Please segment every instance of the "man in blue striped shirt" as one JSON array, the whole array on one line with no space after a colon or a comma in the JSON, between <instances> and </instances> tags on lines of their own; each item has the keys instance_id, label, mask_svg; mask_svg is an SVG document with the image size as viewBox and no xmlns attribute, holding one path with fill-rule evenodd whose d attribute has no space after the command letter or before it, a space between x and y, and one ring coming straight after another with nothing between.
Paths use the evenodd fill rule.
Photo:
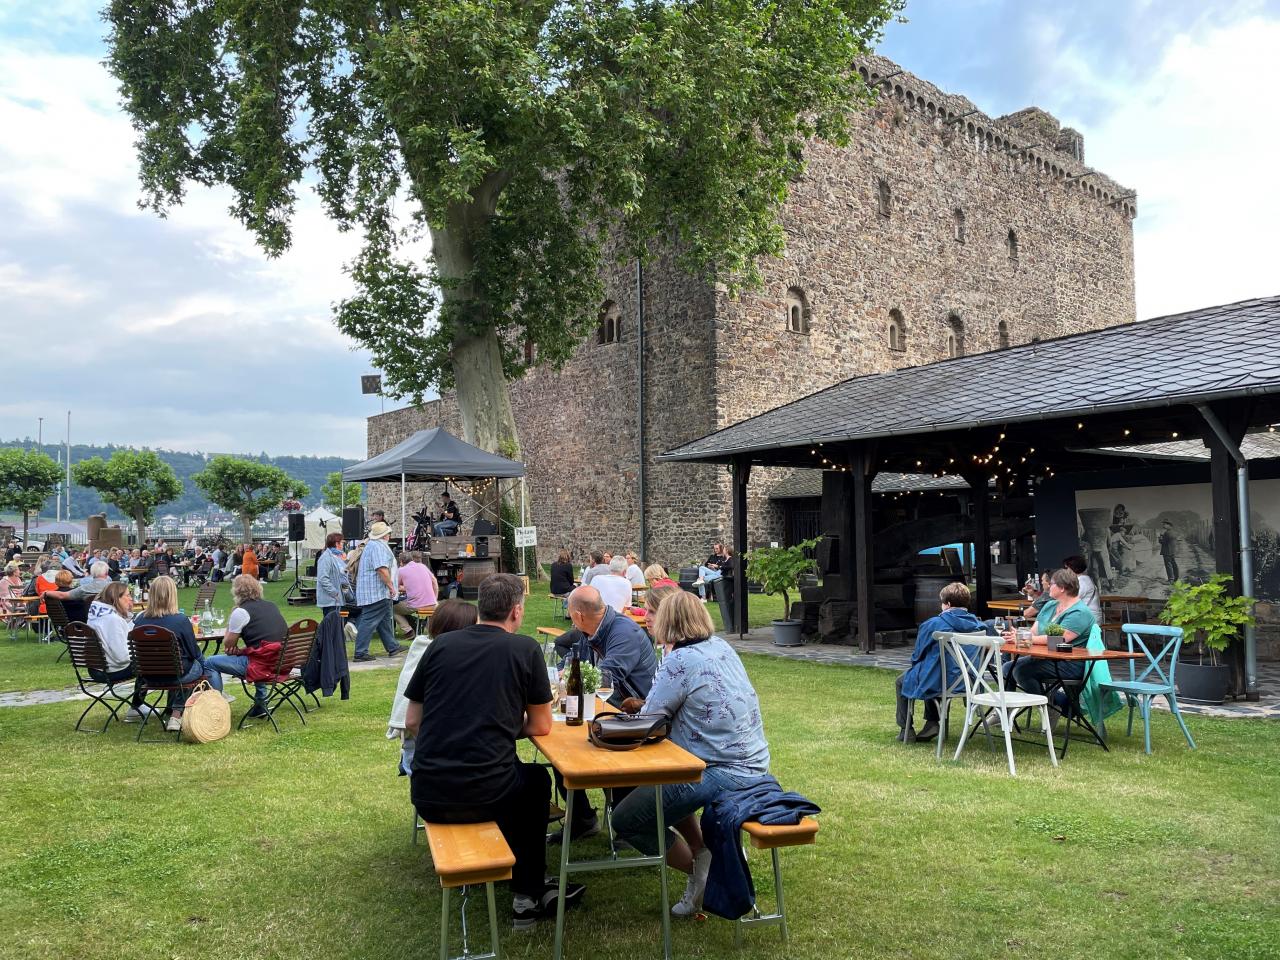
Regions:
<instances>
[{"instance_id":1,"label":"man in blue striped shirt","mask_svg":"<svg viewBox=\"0 0 1280 960\"><path fill-rule=\"evenodd\" d=\"M356 583L356 602L360 609L354 660L363 662L377 659L369 651L373 632L377 631L388 656L395 656L405 651L394 639L393 603L398 594L396 560L387 542L391 531L387 523L375 522L370 529L368 538L359 561Z\"/></svg>"}]
</instances>

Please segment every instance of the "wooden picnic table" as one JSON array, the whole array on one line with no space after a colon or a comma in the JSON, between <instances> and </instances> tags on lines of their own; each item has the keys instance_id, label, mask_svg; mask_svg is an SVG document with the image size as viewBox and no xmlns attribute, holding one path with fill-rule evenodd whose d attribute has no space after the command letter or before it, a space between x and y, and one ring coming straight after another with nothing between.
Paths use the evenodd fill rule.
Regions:
<instances>
[{"instance_id":1,"label":"wooden picnic table","mask_svg":"<svg viewBox=\"0 0 1280 960\"><path fill-rule=\"evenodd\" d=\"M662 807L662 785L699 782L705 767L704 762L669 740L627 751L610 751L593 746L587 738L587 724L571 727L557 718L549 735L532 738L536 747L563 777L567 795L559 877L559 893L553 959L562 960L564 924L564 895L569 873L605 869L657 867L660 878L660 906L665 960L671 958L670 911L667 875L665 867L666 829ZM573 821L574 791L579 789L653 786L657 814L656 832L660 854L656 856L612 857L598 860L570 861L570 825ZM608 706L603 701L597 703L597 711Z\"/></svg>"},{"instance_id":2,"label":"wooden picnic table","mask_svg":"<svg viewBox=\"0 0 1280 960\"><path fill-rule=\"evenodd\" d=\"M987 607L993 612L1000 612L1021 613L1031 602L1023 598L1001 598L987 601Z\"/></svg>"}]
</instances>

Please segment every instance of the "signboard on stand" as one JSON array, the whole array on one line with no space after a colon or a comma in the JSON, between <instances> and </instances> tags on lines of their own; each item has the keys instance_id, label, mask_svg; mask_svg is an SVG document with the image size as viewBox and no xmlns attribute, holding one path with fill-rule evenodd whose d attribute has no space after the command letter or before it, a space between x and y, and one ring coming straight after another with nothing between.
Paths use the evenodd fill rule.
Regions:
<instances>
[{"instance_id":1,"label":"signboard on stand","mask_svg":"<svg viewBox=\"0 0 1280 960\"><path fill-rule=\"evenodd\" d=\"M537 533L535 525L527 527L518 527L514 528L514 546L518 549L537 546Z\"/></svg>"}]
</instances>

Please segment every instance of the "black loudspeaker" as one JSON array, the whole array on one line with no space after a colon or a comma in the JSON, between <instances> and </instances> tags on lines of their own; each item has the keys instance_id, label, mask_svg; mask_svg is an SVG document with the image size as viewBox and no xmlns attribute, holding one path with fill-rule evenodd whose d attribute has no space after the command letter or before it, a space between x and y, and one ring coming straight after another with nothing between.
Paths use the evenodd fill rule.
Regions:
<instances>
[{"instance_id":1,"label":"black loudspeaker","mask_svg":"<svg viewBox=\"0 0 1280 960\"><path fill-rule=\"evenodd\" d=\"M489 558L489 541L487 537L475 537L475 556L478 558Z\"/></svg>"},{"instance_id":2,"label":"black loudspeaker","mask_svg":"<svg viewBox=\"0 0 1280 960\"><path fill-rule=\"evenodd\" d=\"M840 539L838 535L828 535L818 542L816 553L816 558L819 571L824 574L840 573L839 552Z\"/></svg>"},{"instance_id":3,"label":"black loudspeaker","mask_svg":"<svg viewBox=\"0 0 1280 960\"><path fill-rule=\"evenodd\" d=\"M342 519L342 535L345 540L356 540L363 539L365 535L365 519L364 508L361 504L343 508Z\"/></svg>"},{"instance_id":4,"label":"black loudspeaker","mask_svg":"<svg viewBox=\"0 0 1280 960\"><path fill-rule=\"evenodd\" d=\"M290 513L288 516L288 530L287 539L292 542L297 542L305 539L305 518L303 514L299 513Z\"/></svg>"}]
</instances>

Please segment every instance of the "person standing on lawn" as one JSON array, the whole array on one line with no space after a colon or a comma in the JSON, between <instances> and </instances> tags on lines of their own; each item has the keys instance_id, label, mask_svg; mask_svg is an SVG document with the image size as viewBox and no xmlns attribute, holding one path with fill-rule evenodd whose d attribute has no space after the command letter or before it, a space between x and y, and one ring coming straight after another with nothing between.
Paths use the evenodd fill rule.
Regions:
<instances>
[{"instance_id":1,"label":"person standing on lawn","mask_svg":"<svg viewBox=\"0 0 1280 960\"><path fill-rule=\"evenodd\" d=\"M511 878L514 928L522 931L557 913L559 884L546 878L545 828L551 790L550 777L543 766L518 760L516 739L546 735L552 730L552 694L541 649L531 637L516 634L524 616L524 585L512 574L493 574L480 583L477 600L478 624L442 634L431 643L403 693L409 702L405 717L406 732L415 738L411 794L415 808L427 823L473 823L495 820L516 859ZM567 885L564 905L579 903L586 888L579 884Z\"/></svg>"},{"instance_id":2,"label":"person standing on lawn","mask_svg":"<svg viewBox=\"0 0 1280 960\"><path fill-rule=\"evenodd\" d=\"M388 656L398 656L404 649L396 642L394 634L393 604L398 594L397 567L396 560L388 544L391 530L386 523L373 523L359 560L356 579L356 602L360 609L354 660L361 662L376 660L369 652L373 632L377 632Z\"/></svg>"}]
</instances>

